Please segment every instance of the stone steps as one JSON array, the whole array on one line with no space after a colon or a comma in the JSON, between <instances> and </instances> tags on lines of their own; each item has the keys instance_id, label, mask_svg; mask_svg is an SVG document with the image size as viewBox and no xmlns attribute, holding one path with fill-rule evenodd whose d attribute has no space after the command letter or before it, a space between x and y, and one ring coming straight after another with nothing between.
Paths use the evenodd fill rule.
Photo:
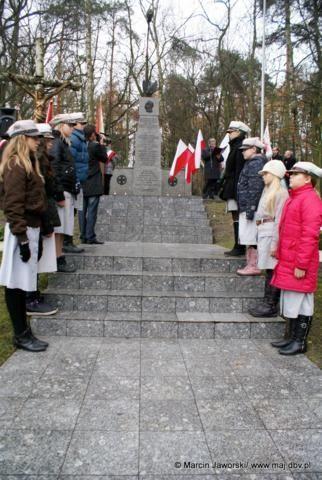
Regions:
<instances>
[{"instance_id":1,"label":"stone steps","mask_svg":"<svg viewBox=\"0 0 322 480\"><path fill-rule=\"evenodd\" d=\"M225 313L183 312L171 313L149 312L101 312L91 313L83 311L62 311L54 317L38 317L32 319L33 330L39 335L69 336L84 337L97 337L156 338L202 338L206 339L219 338L251 338L256 339L281 337L284 329L284 321L279 317L270 319L262 318L254 318L247 314L241 313Z\"/></svg>"},{"instance_id":2,"label":"stone steps","mask_svg":"<svg viewBox=\"0 0 322 480\"><path fill-rule=\"evenodd\" d=\"M82 289L127 290L150 290L171 292L175 291L190 292L204 292L208 293L219 292L224 292L234 294L234 292L245 293L257 292L262 293L264 286L264 277L258 277L254 278L246 277L241 277L233 273L215 273L173 272L127 271L78 270L76 273L70 274L59 273L54 275L49 275L49 287L69 290Z\"/></svg>"}]
</instances>

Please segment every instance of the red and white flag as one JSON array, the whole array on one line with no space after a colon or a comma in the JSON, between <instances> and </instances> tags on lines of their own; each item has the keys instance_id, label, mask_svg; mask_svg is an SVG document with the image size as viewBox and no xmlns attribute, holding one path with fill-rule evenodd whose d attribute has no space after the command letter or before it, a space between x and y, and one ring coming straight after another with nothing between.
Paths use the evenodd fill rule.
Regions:
<instances>
[{"instance_id":1,"label":"red and white flag","mask_svg":"<svg viewBox=\"0 0 322 480\"><path fill-rule=\"evenodd\" d=\"M200 169L201 159L202 150L206 148L206 144L203 138L203 136L201 130L200 131L199 129L196 143L195 154L195 170Z\"/></svg>"},{"instance_id":2,"label":"red and white flag","mask_svg":"<svg viewBox=\"0 0 322 480\"><path fill-rule=\"evenodd\" d=\"M102 102L100 97L100 99L96 109L96 133L101 134L99 133L104 133L104 122L103 115Z\"/></svg>"},{"instance_id":3,"label":"red and white flag","mask_svg":"<svg viewBox=\"0 0 322 480\"><path fill-rule=\"evenodd\" d=\"M171 168L169 172L169 178L172 179L185 167L187 159L187 145L180 139L178 143L177 148L173 162Z\"/></svg>"},{"instance_id":4,"label":"red and white flag","mask_svg":"<svg viewBox=\"0 0 322 480\"><path fill-rule=\"evenodd\" d=\"M196 171L195 166L195 151L191 144L189 144L187 149L186 156L185 176L186 183L189 184L191 183L192 174Z\"/></svg>"},{"instance_id":5,"label":"red and white flag","mask_svg":"<svg viewBox=\"0 0 322 480\"><path fill-rule=\"evenodd\" d=\"M264 132L263 141L263 142L265 146L265 153L267 158L270 159L272 158L272 149L271 144L269 131L268 124L267 122L266 127Z\"/></svg>"},{"instance_id":6,"label":"red and white flag","mask_svg":"<svg viewBox=\"0 0 322 480\"><path fill-rule=\"evenodd\" d=\"M53 100L52 98L49 102L47 110L45 123L50 123L54 115L53 108Z\"/></svg>"}]
</instances>

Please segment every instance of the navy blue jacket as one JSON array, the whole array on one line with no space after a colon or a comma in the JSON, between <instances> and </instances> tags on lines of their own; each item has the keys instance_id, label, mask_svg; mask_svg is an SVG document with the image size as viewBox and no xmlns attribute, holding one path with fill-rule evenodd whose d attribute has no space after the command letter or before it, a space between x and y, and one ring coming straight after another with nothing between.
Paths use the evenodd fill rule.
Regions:
<instances>
[{"instance_id":1,"label":"navy blue jacket","mask_svg":"<svg viewBox=\"0 0 322 480\"><path fill-rule=\"evenodd\" d=\"M239 210L239 213L246 212L246 218L249 220L253 220L255 213L257 209L264 185L263 179L258 173L263 167L266 162L266 158L262 154L257 154L249 160L245 161L245 164L240 174L237 189L237 198Z\"/></svg>"},{"instance_id":2,"label":"navy blue jacket","mask_svg":"<svg viewBox=\"0 0 322 480\"><path fill-rule=\"evenodd\" d=\"M70 147L72 155L74 159L76 171L76 175L78 182L83 182L87 179L88 171L88 167L89 157L87 145L84 134L82 130L74 129L70 138L71 142L71 147Z\"/></svg>"}]
</instances>

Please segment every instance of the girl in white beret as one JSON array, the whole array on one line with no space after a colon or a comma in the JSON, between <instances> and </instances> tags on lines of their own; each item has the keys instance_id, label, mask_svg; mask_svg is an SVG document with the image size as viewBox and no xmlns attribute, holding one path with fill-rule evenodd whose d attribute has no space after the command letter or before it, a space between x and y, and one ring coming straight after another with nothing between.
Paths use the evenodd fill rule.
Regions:
<instances>
[{"instance_id":1,"label":"girl in white beret","mask_svg":"<svg viewBox=\"0 0 322 480\"><path fill-rule=\"evenodd\" d=\"M284 205L288 197L288 192L283 181L286 172L286 168L281 160L271 160L265 164L263 168L258 174L262 176L265 186L263 190L255 217L257 228L257 248L258 254L257 267L261 270L266 270L265 286L265 290L263 302L256 306L249 309L249 313L255 317L276 317L278 313L278 304L280 293L279 289L270 285L272 279L273 271L277 263L276 256L276 251L278 240L279 223Z\"/></svg>"},{"instance_id":2,"label":"girl in white beret","mask_svg":"<svg viewBox=\"0 0 322 480\"><path fill-rule=\"evenodd\" d=\"M44 181L36 154L39 143L39 131L35 123L31 120L22 120L14 123L8 130L9 141L4 151L0 168L0 179L2 183L1 201L6 219L3 256L0 272L0 284L5 286L5 299L14 330L14 343L16 347L33 352L43 351L48 347L48 343L40 340L35 337L27 323L26 310L26 293L37 290L37 266L42 254L42 244L40 240L40 227L42 223L42 217L47 207L46 195L44 185Z\"/></svg>"}]
</instances>

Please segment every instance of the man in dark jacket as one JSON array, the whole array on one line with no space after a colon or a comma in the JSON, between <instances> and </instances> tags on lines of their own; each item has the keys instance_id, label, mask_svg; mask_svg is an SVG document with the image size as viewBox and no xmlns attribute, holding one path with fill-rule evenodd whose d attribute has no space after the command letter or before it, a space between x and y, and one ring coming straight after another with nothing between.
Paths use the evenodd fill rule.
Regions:
<instances>
[{"instance_id":1,"label":"man in dark jacket","mask_svg":"<svg viewBox=\"0 0 322 480\"><path fill-rule=\"evenodd\" d=\"M100 197L103 193L103 180L100 163L105 164L107 153L104 143L104 138L101 136L97 137L94 125L87 125L84 129L85 138L88 142L89 164L87 180L82 183L83 193L84 198L83 203L83 208L82 229L81 236L83 243L92 244L101 244L105 242L102 242L96 239L95 228Z\"/></svg>"},{"instance_id":2,"label":"man in dark jacket","mask_svg":"<svg viewBox=\"0 0 322 480\"><path fill-rule=\"evenodd\" d=\"M202 150L202 159L204 163L204 175L205 185L203 191L203 198L206 199L208 198L213 199L218 193L218 183L220 178L221 168L221 163L223 162L223 158L221 154L221 149L216 146L216 141L214 138L210 138L208 143L208 147Z\"/></svg>"},{"instance_id":3,"label":"man in dark jacket","mask_svg":"<svg viewBox=\"0 0 322 480\"><path fill-rule=\"evenodd\" d=\"M229 143L230 149L226 164L223 182L223 187L221 195L220 195L222 199L227 201L227 210L231 212L234 226L234 241L235 241L233 249L225 253L225 255L232 256L241 256L245 254L245 247L239 244L239 217L237 201L237 188L239 177L244 165L245 161L240 148L244 139L250 132L250 128L242 122L238 121L232 121L227 130L230 139Z\"/></svg>"},{"instance_id":4,"label":"man in dark jacket","mask_svg":"<svg viewBox=\"0 0 322 480\"><path fill-rule=\"evenodd\" d=\"M280 155L280 150L278 146L274 146L272 149L272 159L277 160L282 160L283 158L281 154Z\"/></svg>"}]
</instances>

